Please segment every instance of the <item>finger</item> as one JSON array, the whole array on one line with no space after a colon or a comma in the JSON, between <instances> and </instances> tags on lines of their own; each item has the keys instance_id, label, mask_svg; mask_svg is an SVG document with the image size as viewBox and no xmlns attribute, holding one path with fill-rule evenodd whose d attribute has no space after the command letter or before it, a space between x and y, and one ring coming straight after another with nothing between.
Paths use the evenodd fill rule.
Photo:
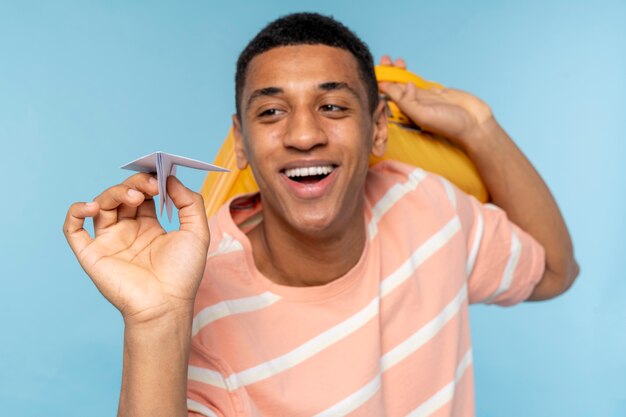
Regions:
<instances>
[{"instance_id":1,"label":"finger","mask_svg":"<svg viewBox=\"0 0 626 417\"><path fill-rule=\"evenodd\" d=\"M408 98L413 99L417 98L417 94L418 92L416 86L412 82L408 82L406 85L405 94L405 98Z\"/></svg>"},{"instance_id":2,"label":"finger","mask_svg":"<svg viewBox=\"0 0 626 417\"><path fill-rule=\"evenodd\" d=\"M402 58L397 58L395 61L394 65L397 67L404 69L408 68L407 67L405 60Z\"/></svg>"},{"instance_id":3,"label":"finger","mask_svg":"<svg viewBox=\"0 0 626 417\"><path fill-rule=\"evenodd\" d=\"M144 217L157 218L156 212L155 203L153 199L147 199L137 207L137 211L136 216L137 218Z\"/></svg>"},{"instance_id":4,"label":"finger","mask_svg":"<svg viewBox=\"0 0 626 417\"><path fill-rule=\"evenodd\" d=\"M405 84L397 83L379 83L379 89L400 107L407 105L415 104L417 102L422 102L432 100L439 93L433 92L435 91L416 87L413 83L410 82Z\"/></svg>"},{"instance_id":5,"label":"finger","mask_svg":"<svg viewBox=\"0 0 626 417\"><path fill-rule=\"evenodd\" d=\"M118 220L123 219L135 219L138 215L138 209L145 203L158 193L158 182L152 175L145 173L142 173L131 176L122 183L127 185L131 188L143 193L145 198L139 205L130 204L132 205L122 204L118 209ZM154 203L150 203L153 207Z\"/></svg>"},{"instance_id":6,"label":"finger","mask_svg":"<svg viewBox=\"0 0 626 417\"><path fill-rule=\"evenodd\" d=\"M180 230L185 230L194 233L204 241L208 242L209 235L206 214L204 208L204 203L201 195L192 191L187 188L174 176L169 176L167 180L167 186L168 194L179 211L179 216Z\"/></svg>"},{"instance_id":7,"label":"finger","mask_svg":"<svg viewBox=\"0 0 626 417\"><path fill-rule=\"evenodd\" d=\"M89 203L74 203L69 209L67 213L63 228L64 234L71 248L78 258L81 253L93 240L87 231L83 228L85 219L97 215L99 207L97 202L91 202Z\"/></svg>"},{"instance_id":8,"label":"finger","mask_svg":"<svg viewBox=\"0 0 626 417\"><path fill-rule=\"evenodd\" d=\"M397 105L401 112L407 116L412 122L424 129L430 129L429 120L431 118L433 106L443 101L437 93L416 87L413 83L401 84L395 84L390 83L390 85L385 85L381 87L381 91L385 94Z\"/></svg>"},{"instance_id":9,"label":"finger","mask_svg":"<svg viewBox=\"0 0 626 417\"><path fill-rule=\"evenodd\" d=\"M118 208L123 205L136 207L144 201L145 197L143 193L124 184L119 184L108 189L94 199L100 205L100 210L94 218L94 229L97 235L104 229L117 223L118 219Z\"/></svg>"},{"instance_id":10,"label":"finger","mask_svg":"<svg viewBox=\"0 0 626 417\"><path fill-rule=\"evenodd\" d=\"M147 173L139 173L128 178L121 184L111 187L94 199L99 203L101 210L94 219L94 227L97 234L103 230L115 224L122 218L134 218L136 215L136 208L144 201L146 197L150 198L158 193L158 187L156 179L151 175Z\"/></svg>"},{"instance_id":11,"label":"finger","mask_svg":"<svg viewBox=\"0 0 626 417\"><path fill-rule=\"evenodd\" d=\"M138 190L144 193L148 197L152 197L158 194L158 183L156 178L152 174L146 173L138 173L127 178L123 183L124 184L130 187Z\"/></svg>"},{"instance_id":12,"label":"finger","mask_svg":"<svg viewBox=\"0 0 626 417\"><path fill-rule=\"evenodd\" d=\"M145 196L143 201L137 206L130 205L124 204L120 204L120 205L117 210L117 221L120 221L124 219L135 219L137 214L138 208L145 200Z\"/></svg>"},{"instance_id":13,"label":"finger","mask_svg":"<svg viewBox=\"0 0 626 417\"><path fill-rule=\"evenodd\" d=\"M380 60L380 65L386 66L390 66L392 65L392 61L390 57L387 55L383 55Z\"/></svg>"},{"instance_id":14,"label":"finger","mask_svg":"<svg viewBox=\"0 0 626 417\"><path fill-rule=\"evenodd\" d=\"M405 94L406 88L406 84L398 83L384 82L379 84L379 89L389 98L393 101L397 103L401 101Z\"/></svg>"}]
</instances>

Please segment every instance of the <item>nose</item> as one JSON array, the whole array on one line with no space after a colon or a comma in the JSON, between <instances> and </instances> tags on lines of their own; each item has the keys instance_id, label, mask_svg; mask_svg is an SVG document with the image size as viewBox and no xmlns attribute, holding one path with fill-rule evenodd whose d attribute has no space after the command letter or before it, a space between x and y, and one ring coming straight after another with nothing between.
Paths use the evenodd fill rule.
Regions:
<instances>
[{"instance_id":1,"label":"nose","mask_svg":"<svg viewBox=\"0 0 626 417\"><path fill-rule=\"evenodd\" d=\"M289 122L285 142L285 146L297 149L303 151L308 151L318 146L324 146L327 142L327 138L323 128L320 123L318 116L312 109L307 108L293 109Z\"/></svg>"}]
</instances>

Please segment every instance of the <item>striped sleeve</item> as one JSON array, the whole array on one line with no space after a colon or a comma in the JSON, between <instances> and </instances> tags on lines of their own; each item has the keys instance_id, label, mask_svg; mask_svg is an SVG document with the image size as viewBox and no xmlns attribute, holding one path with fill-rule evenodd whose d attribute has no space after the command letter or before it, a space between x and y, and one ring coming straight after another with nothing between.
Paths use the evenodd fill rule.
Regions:
<instances>
[{"instance_id":1,"label":"striped sleeve","mask_svg":"<svg viewBox=\"0 0 626 417\"><path fill-rule=\"evenodd\" d=\"M510 221L503 210L492 204L481 204L474 198L455 189L456 204L467 241L467 252L466 271L470 303L497 304L503 306L513 305L527 299L543 275L545 267L545 256L543 247L531 236Z\"/></svg>"}]
</instances>

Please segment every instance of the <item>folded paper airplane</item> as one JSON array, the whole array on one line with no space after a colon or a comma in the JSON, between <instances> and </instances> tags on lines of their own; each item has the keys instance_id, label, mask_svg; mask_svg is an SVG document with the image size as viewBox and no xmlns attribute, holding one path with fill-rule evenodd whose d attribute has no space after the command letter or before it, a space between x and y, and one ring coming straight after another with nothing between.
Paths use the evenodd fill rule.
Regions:
<instances>
[{"instance_id":1,"label":"folded paper airplane","mask_svg":"<svg viewBox=\"0 0 626 417\"><path fill-rule=\"evenodd\" d=\"M173 203L167 193L166 184L167 176L176 174L176 166L184 166L201 170L223 172L229 172L228 170L221 167L204 162L184 157L163 152L158 151L139 158L120 167L122 169L126 169L141 172L156 173L157 177L160 205L160 215L162 215L164 205L165 205L169 221L171 221L172 213Z\"/></svg>"}]
</instances>

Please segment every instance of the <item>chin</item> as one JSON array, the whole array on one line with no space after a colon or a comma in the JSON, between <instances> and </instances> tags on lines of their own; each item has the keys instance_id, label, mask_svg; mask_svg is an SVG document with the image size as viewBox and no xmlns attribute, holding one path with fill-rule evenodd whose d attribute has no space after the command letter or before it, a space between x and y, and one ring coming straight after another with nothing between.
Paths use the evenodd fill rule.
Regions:
<instances>
[{"instance_id":1,"label":"chin","mask_svg":"<svg viewBox=\"0 0 626 417\"><path fill-rule=\"evenodd\" d=\"M296 228L304 232L317 233L322 233L330 229L332 224L334 223L331 216L325 215L313 215L311 216L300 216L296 219L292 225Z\"/></svg>"},{"instance_id":2,"label":"chin","mask_svg":"<svg viewBox=\"0 0 626 417\"><path fill-rule=\"evenodd\" d=\"M338 216L328 212L311 212L309 213L300 213L296 216L292 217L290 222L292 227L301 233L313 237L322 237L331 236L341 228L341 223L338 219Z\"/></svg>"}]
</instances>

